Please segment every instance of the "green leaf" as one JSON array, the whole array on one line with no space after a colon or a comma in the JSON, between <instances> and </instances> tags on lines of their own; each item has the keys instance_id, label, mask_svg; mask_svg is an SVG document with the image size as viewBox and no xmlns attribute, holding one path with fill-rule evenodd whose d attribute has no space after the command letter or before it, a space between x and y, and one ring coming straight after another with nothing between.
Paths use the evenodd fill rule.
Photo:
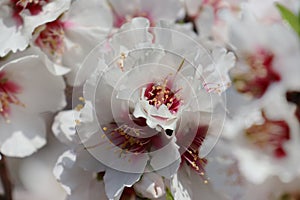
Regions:
<instances>
[{"instance_id":1,"label":"green leaf","mask_svg":"<svg viewBox=\"0 0 300 200\"><path fill-rule=\"evenodd\" d=\"M166 188L166 200L174 200L174 198L169 188L167 186Z\"/></svg>"},{"instance_id":2,"label":"green leaf","mask_svg":"<svg viewBox=\"0 0 300 200\"><path fill-rule=\"evenodd\" d=\"M281 14L282 18L290 25L299 36L300 38L300 15L299 17L296 15L290 10L284 6L278 3L276 3L276 6Z\"/></svg>"}]
</instances>

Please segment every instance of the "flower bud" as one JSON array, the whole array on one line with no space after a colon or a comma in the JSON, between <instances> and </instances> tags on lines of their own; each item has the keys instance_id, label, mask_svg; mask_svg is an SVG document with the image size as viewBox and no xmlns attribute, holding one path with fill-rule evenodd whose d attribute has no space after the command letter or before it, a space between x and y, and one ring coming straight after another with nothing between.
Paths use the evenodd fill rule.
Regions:
<instances>
[{"instance_id":1,"label":"flower bud","mask_svg":"<svg viewBox=\"0 0 300 200\"><path fill-rule=\"evenodd\" d=\"M139 181L133 186L137 194L140 195L145 198L156 199L154 198L159 198L165 194L165 186L162 177L155 173L145 173Z\"/></svg>"}]
</instances>

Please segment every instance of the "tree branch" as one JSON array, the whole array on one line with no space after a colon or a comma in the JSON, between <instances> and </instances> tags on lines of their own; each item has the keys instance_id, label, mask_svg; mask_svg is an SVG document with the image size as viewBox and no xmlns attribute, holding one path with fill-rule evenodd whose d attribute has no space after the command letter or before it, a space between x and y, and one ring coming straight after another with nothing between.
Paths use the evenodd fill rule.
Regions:
<instances>
[{"instance_id":1,"label":"tree branch","mask_svg":"<svg viewBox=\"0 0 300 200\"><path fill-rule=\"evenodd\" d=\"M4 155L0 154L0 176L4 191L4 194L0 196L0 200L12 200L12 183L10 179L8 170L6 162L6 159Z\"/></svg>"}]
</instances>

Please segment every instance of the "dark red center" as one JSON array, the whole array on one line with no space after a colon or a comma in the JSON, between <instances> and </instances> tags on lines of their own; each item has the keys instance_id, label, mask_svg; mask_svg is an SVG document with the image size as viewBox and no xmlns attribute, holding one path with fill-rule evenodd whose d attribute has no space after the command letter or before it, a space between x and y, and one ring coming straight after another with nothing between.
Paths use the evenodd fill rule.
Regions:
<instances>
[{"instance_id":1,"label":"dark red center","mask_svg":"<svg viewBox=\"0 0 300 200\"><path fill-rule=\"evenodd\" d=\"M10 81L6 75L5 71L1 71L0 74L0 115L1 115L7 119L10 113L10 105L12 104L24 106L19 100L16 95L17 94L21 92L21 90L22 90L20 86L12 81Z\"/></svg>"},{"instance_id":2,"label":"dark red center","mask_svg":"<svg viewBox=\"0 0 300 200\"><path fill-rule=\"evenodd\" d=\"M255 124L245 130L245 133L247 137L251 142L252 143L261 149L268 153L272 153L276 158L281 158L286 156L287 154L284 148L284 143L290 139L290 129L286 121L280 120L270 120L266 118L263 113L264 120L265 120L263 124Z\"/></svg>"},{"instance_id":3,"label":"dark red center","mask_svg":"<svg viewBox=\"0 0 300 200\"><path fill-rule=\"evenodd\" d=\"M50 1L51 0L11 0L11 2L13 6L13 16L15 20L16 20L18 25L22 25L23 24L23 20L20 14L24 9L29 10L29 11L31 15L35 15L39 14L42 10L42 6Z\"/></svg>"},{"instance_id":4,"label":"dark red center","mask_svg":"<svg viewBox=\"0 0 300 200\"><path fill-rule=\"evenodd\" d=\"M58 19L54 21L47 23L43 26L40 27L44 29L39 33L39 34L34 43L38 46L45 52L52 56L59 55L63 54L64 50L64 23L60 20Z\"/></svg>"},{"instance_id":5,"label":"dark red center","mask_svg":"<svg viewBox=\"0 0 300 200\"><path fill-rule=\"evenodd\" d=\"M138 154L139 153L143 153L147 151L151 142L150 143L151 138L140 138L138 137L139 133L138 130L137 130L126 125L123 125L119 127L114 123L112 123L108 125L109 126L103 128L105 135L111 142L111 143L120 148L120 154L129 152ZM136 137L134 136L132 135L136 135Z\"/></svg>"},{"instance_id":6,"label":"dark red center","mask_svg":"<svg viewBox=\"0 0 300 200\"><path fill-rule=\"evenodd\" d=\"M265 50L261 49L254 55L248 56L246 60L249 67L249 71L244 73L239 73L234 75L233 80L235 86L239 92L249 94L256 98L260 98L267 90L271 83L280 81L281 79L280 75L275 71L274 72L273 66L274 54Z\"/></svg>"},{"instance_id":7,"label":"dark red center","mask_svg":"<svg viewBox=\"0 0 300 200\"><path fill-rule=\"evenodd\" d=\"M178 111L181 104L181 100L177 97L176 98L176 93L179 91L173 92L172 92L170 88L168 86L164 85L156 84L152 83L147 85L144 95L145 99L147 100L149 104L154 106L157 108L158 108L162 105L166 105L171 113L174 114Z\"/></svg>"}]
</instances>

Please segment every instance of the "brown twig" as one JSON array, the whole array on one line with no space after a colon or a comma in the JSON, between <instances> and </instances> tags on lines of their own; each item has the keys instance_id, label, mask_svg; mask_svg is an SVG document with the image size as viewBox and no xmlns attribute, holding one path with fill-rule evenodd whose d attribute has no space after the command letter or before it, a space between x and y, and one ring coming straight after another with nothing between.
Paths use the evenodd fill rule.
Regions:
<instances>
[{"instance_id":1,"label":"brown twig","mask_svg":"<svg viewBox=\"0 0 300 200\"><path fill-rule=\"evenodd\" d=\"M0 196L0 200L12 200L12 183L10 179L8 170L6 162L6 159L4 155L0 154L1 159L0 160L0 176L4 191L4 194Z\"/></svg>"}]
</instances>

